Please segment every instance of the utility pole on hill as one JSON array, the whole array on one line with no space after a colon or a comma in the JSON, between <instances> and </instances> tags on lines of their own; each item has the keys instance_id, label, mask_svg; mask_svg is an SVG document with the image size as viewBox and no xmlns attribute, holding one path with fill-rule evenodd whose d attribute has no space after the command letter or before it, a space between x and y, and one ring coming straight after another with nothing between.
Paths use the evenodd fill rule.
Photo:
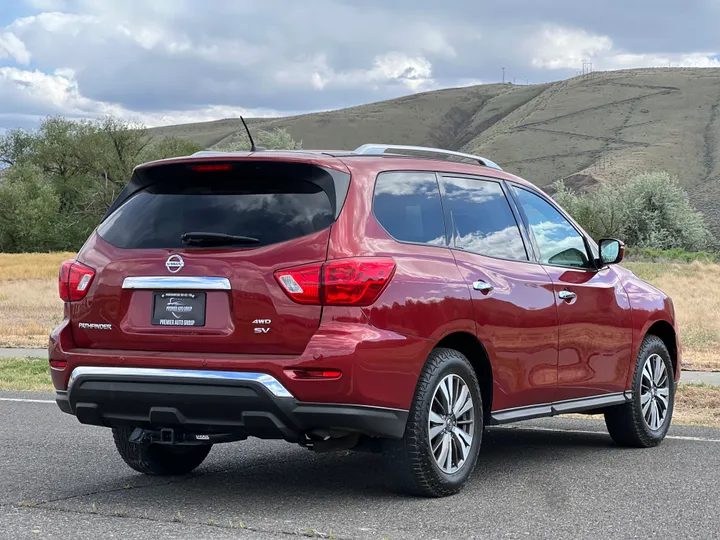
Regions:
<instances>
[{"instance_id":1,"label":"utility pole on hill","mask_svg":"<svg viewBox=\"0 0 720 540\"><path fill-rule=\"evenodd\" d=\"M502 67L502 82L504 85L505 81L505 67Z\"/></svg>"}]
</instances>

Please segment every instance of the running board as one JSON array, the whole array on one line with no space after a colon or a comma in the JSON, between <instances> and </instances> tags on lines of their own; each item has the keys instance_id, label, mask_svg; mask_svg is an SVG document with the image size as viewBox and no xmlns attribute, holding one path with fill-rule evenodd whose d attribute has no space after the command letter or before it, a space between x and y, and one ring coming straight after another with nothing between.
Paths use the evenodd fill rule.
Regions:
<instances>
[{"instance_id":1,"label":"running board","mask_svg":"<svg viewBox=\"0 0 720 540\"><path fill-rule=\"evenodd\" d=\"M518 421L586 411L624 404L632 399L631 391L627 391L583 398L567 400L544 404L505 409L491 412L490 421L491 425L503 424Z\"/></svg>"}]
</instances>

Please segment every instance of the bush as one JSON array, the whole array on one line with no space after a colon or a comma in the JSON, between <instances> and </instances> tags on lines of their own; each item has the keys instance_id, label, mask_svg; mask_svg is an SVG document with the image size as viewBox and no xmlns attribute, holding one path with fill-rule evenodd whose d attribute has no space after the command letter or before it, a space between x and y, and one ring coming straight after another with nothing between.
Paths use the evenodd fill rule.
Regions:
<instances>
[{"instance_id":1,"label":"bush","mask_svg":"<svg viewBox=\"0 0 720 540\"><path fill-rule=\"evenodd\" d=\"M274 149L295 150L302 149L302 140L296 142L289 133L283 128L277 128L272 131L266 131L262 130L257 133L256 144L267 149Z\"/></svg>"},{"instance_id":2,"label":"bush","mask_svg":"<svg viewBox=\"0 0 720 540\"><path fill-rule=\"evenodd\" d=\"M302 140L296 142L289 133L283 128L276 128L272 131L261 130L253 134L253 136L256 146L271 150L297 150L302 149ZM214 149L225 151L250 151L250 142L245 132L242 131L237 133L229 140L215 146Z\"/></svg>"},{"instance_id":3,"label":"bush","mask_svg":"<svg viewBox=\"0 0 720 540\"><path fill-rule=\"evenodd\" d=\"M609 182L602 184L586 195L577 194L560 182L555 184L555 200L569 212L593 238L616 237L623 240L630 246L655 250L683 249L691 252L713 247L713 239L705 225L703 215L691 206L688 195L675 177L663 172L637 174L626 182Z\"/></svg>"}]
</instances>

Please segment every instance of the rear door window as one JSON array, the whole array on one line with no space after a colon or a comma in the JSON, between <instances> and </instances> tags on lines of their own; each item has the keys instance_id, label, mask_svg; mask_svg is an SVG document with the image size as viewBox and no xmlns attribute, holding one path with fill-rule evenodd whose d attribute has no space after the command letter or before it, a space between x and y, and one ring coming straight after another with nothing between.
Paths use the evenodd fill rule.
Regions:
<instances>
[{"instance_id":1,"label":"rear door window","mask_svg":"<svg viewBox=\"0 0 720 540\"><path fill-rule=\"evenodd\" d=\"M454 244L457 248L486 256L512 260L527 261L528 257L519 227L502 187L498 182L471 178L443 177L444 199L450 207L454 230Z\"/></svg>"},{"instance_id":2,"label":"rear door window","mask_svg":"<svg viewBox=\"0 0 720 540\"><path fill-rule=\"evenodd\" d=\"M135 194L107 217L98 229L99 235L108 242L120 248L183 248L182 235L189 232L208 232L251 237L260 240L253 247L273 244L312 234L330 226L335 218L329 194L315 183L292 178L269 178L250 182L223 174L219 178L208 177L199 182L164 182L146 187Z\"/></svg>"},{"instance_id":3,"label":"rear door window","mask_svg":"<svg viewBox=\"0 0 720 540\"><path fill-rule=\"evenodd\" d=\"M438 184L435 173L417 172L388 172L378 175L375 188L373 208L376 219L394 239L404 242L442 246L446 246L446 230Z\"/></svg>"}]
</instances>

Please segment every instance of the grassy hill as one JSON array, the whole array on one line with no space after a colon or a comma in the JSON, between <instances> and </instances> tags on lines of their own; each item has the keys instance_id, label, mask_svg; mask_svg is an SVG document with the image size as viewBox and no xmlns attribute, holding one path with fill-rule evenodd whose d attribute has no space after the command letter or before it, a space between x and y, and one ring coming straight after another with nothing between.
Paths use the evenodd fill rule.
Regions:
<instances>
[{"instance_id":1,"label":"grassy hill","mask_svg":"<svg viewBox=\"0 0 720 540\"><path fill-rule=\"evenodd\" d=\"M673 68L604 72L550 84L523 86L494 84L430 92L341 110L283 118L251 120L251 129L286 128L295 139L302 139L305 148L354 148L366 142L379 142L436 146L486 155L507 169L543 187L562 177L579 188L611 178L624 178L641 171L665 170L680 177L687 188L696 207L705 213L714 232L720 232L720 69L687 69ZM239 120L221 121L159 128L154 131L160 136L172 134L220 148L237 137L244 137Z\"/></svg>"}]
</instances>

